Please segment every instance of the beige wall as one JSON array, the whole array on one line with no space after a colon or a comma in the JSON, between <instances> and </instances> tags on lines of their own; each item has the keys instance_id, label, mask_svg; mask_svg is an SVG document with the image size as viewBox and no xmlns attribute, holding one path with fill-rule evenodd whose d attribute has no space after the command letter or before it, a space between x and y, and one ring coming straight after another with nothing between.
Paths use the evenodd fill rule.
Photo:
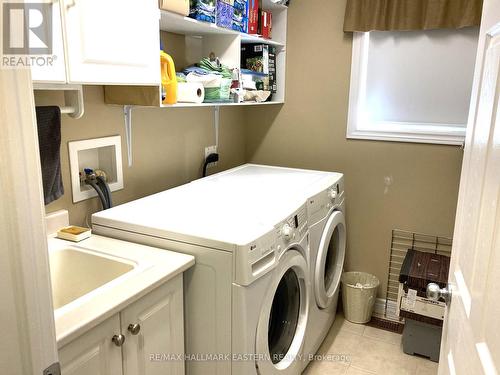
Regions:
<instances>
[{"instance_id":1,"label":"beige wall","mask_svg":"<svg viewBox=\"0 0 500 375\"><path fill-rule=\"evenodd\" d=\"M348 251L346 269L372 272L380 278L385 289L391 230L396 228L442 235L452 235L462 153L459 147L367 141L347 141L345 137L348 102L351 52L351 36L342 32L345 0L332 1L316 0L302 1L294 0L289 11L288 53L286 105L244 109L226 108L221 109L220 155L219 170L238 165L246 161L296 167L338 171L345 173L347 196ZM120 134L122 138L125 189L113 194L114 202L118 204L185 183L199 177L205 146L214 144L213 111L207 108L191 109L168 109L140 108L133 111L133 141L134 163L132 169L127 166L122 107L103 104L102 86L85 87L85 116L78 121L63 115L62 126L62 169L66 193L61 199L47 206L48 212L63 208L69 209L72 224L84 224L87 215L100 208L96 198L76 204L72 203L67 146L68 141ZM37 105L62 103L62 94L37 94ZM168 43L182 49L181 42L173 36ZM385 180L389 176L393 184L386 187ZM182 55L176 58L182 66Z\"/></svg>"},{"instance_id":2,"label":"beige wall","mask_svg":"<svg viewBox=\"0 0 500 375\"><path fill-rule=\"evenodd\" d=\"M112 194L116 205L176 186L200 177L205 147L214 144L213 110L208 108L186 109L173 109L139 108L133 110L133 166L128 168L124 128L123 107L103 104L103 88L99 86L88 86L84 88L85 106L85 114L80 120L75 120L66 115L62 115L62 131L61 162L65 195L61 198L45 207L47 212L65 208L69 210L72 224L84 225L87 215L101 209L96 197L73 205L72 200L67 141L102 137L119 134L122 138L122 155L124 170L124 189ZM245 162L243 111L237 108L221 108L220 142L219 151L221 159L217 167L209 172L230 168ZM63 99L61 94L43 92L36 95L36 105L62 105Z\"/></svg>"},{"instance_id":3,"label":"beige wall","mask_svg":"<svg viewBox=\"0 0 500 375\"><path fill-rule=\"evenodd\" d=\"M396 228L433 234L452 236L462 155L460 147L418 144L346 140L346 132L352 39L350 34L344 34L342 30L345 0L328 1L322 0L295 1L290 4L288 23L286 104L282 107L270 107L247 110L246 141L247 161L285 166L337 171L345 173L347 198L348 251L346 269L372 272L381 279L384 295L392 228ZM385 177L392 178L392 185L386 188Z\"/></svg>"}]
</instances>

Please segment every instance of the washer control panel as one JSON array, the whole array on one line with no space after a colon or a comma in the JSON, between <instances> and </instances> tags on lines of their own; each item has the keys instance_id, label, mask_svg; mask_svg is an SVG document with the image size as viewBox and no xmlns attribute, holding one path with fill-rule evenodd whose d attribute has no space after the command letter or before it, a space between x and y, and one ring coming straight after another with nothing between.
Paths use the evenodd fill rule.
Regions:
<instances>
[{"instance_id":1,"label":"washer control panel","mask_svg":"<svg viewBox=\"0 0 500 375\"><path fill-rule=\"evenodd\" d=\"M308 228L307 216L307 212L306 205L303 205L296 211L286 219L275 227L276 229L276 235L278 236L277 247L277 254L278 256L292 244L300 241L307 232Z\"/></svg>"}]
</instances>

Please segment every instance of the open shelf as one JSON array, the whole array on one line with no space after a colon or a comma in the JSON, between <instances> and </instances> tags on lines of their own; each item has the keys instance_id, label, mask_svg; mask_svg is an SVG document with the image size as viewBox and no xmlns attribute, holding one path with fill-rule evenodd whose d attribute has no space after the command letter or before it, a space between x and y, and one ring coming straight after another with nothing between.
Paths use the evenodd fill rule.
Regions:
<instances>
[{"instance_id":1,"label":"open shelf","mask_svg":"<svg viewBox=\"0 0 500 375\"><path fill-rule=\"evenodd\" d=\"M161 108L186 108L209 107L219 107L240 106L244 106L267 105L281 105L285 103L281 101L270 101L268 102L263 102L259 103L255 102L230 103L229 102L213 103L203 103L199 104L191 103L179 103L171 105L165 104L160 105Z\"/></svg>"},{"instance_id":2,"label":"open shelf","mask_svg":"<svg viewBox=\"0 0 500 375\"><path fill-rule=\"evenodd\" d=\"M194 36L219 35L224 35L241 36L242 43L260 43L272 45L279 47L283 47L286 45L278 40L267 39L254 35L243 33L236 31L216 26L217 24L200 21L161 9L160 30L183 35Z\"/></svg>"},{"instance_id":3,"label":"open shelf","mask_svg":"<svg viewBox=\"0 0 500 375\"><path fill-rule=\"evenodd\" d=\"M163 10L160 11L159 34L166 53L170 54L175 62L177 71L181 71L185 68L194 64L212 53L220 59L221 63L231 68L241 67L241 47L246 44L253 43L270 45L276 47L276 75L278 88L271 101L260 103L252 102L232 103L180 103L172 105L161 104L161 86L105 86L105 103L129 106L167 108L191 108L270 105L283 105L285 100L286 54L287 26L287 6L274 3L270 0L262 0L262 8L273 12L273 39L266 39L256 35L252 35L216 26L216 24L199 21L189 17Z\"/></svg>"}]
</instances>

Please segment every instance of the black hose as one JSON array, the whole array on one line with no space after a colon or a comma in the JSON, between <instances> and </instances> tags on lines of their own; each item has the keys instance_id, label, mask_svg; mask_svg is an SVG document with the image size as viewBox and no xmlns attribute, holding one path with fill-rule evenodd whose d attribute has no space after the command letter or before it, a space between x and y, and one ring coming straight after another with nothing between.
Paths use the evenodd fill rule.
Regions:
<instances>
[{"instance_id":1,"label":"black hose","mask_svg":"<svg viewBox=\"0 0 500 375\"><path fill-rule=\"evenodd\" d=\"M102 206L103 210L105 210L109 208L108 205L108 203L105 196L103 192L97 184L95 180L91 179L87 179L86 182L88 185L92 186L97 193L101 201Z\"/></svg>"},{"instance_id":2,"label":"black hose","mask_svg":"<svg viewBox=\"0 0 500 375\"><path fill-rule=\"evenodd\" d=\"M113 207L111 195L111 192L108 185L105 180L103 176L97 176L96 179L97 184L100 188L104 195L106 199L107 204L107 208L109 208Z\"/></svg>"},{"instance_id":3,"label":"black hose","mask_svg":"<svg viewBox=\"0 0 500 375\"><path fill-rule=\"evenodd\" d=\"M211 153L213 154L209 154L206 158L203 167L203 171L202 176L206 178L207 168L210 163L214 163L219 161L219 154L215 153Z\"/></svg>"}]
</instances>

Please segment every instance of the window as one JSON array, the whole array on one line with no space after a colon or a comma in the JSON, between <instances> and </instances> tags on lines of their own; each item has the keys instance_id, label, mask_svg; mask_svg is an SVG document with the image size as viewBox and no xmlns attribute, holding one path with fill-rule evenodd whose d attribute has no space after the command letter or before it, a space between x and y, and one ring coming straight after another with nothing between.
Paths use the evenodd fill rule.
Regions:
<instances>
[{"instance_id":1,"label":"window","mask_svg":"<svg viewBox=\"0 0 500 375\"><path fill-rule=\"evenodd\" d=\"M347 138L386 140L392 141L453 144L462 144L465 136L476 54L479 29L474 27L455 30L446 30L354 33L349 111Z\"/></svg>"}]
</instances>

